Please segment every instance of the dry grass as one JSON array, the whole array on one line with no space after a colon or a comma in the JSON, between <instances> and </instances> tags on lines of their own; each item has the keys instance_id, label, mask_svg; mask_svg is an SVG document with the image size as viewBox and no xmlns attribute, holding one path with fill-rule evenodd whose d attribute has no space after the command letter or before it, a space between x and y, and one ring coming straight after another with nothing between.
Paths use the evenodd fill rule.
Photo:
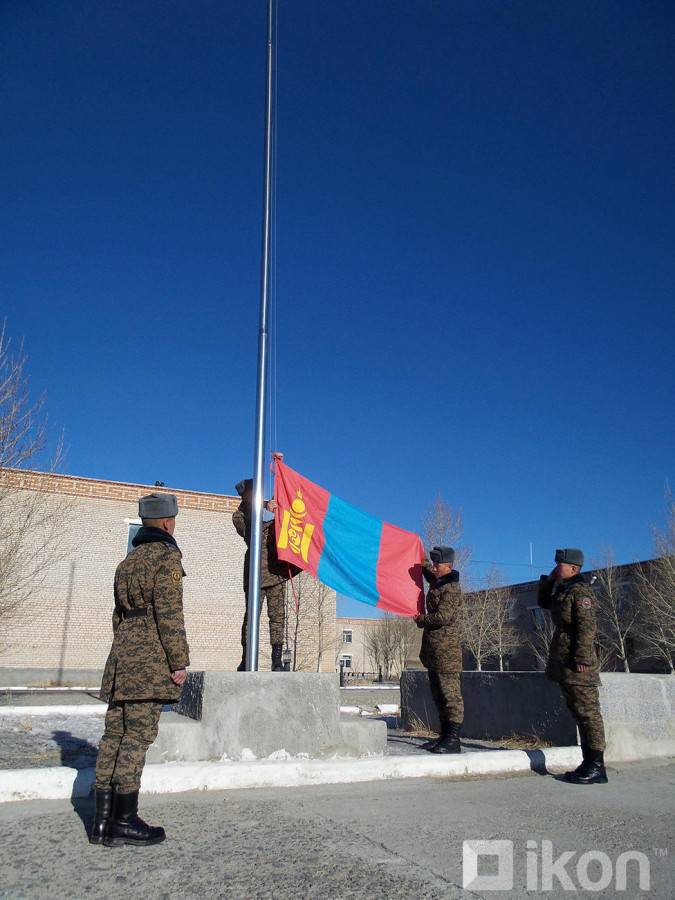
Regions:
<instances>
[{"instance_id":1,"label":"dry grass","mask_svg":"<svg viewBox=\"0 0 675 900\"><path fill-rule=\"evenodd\" d=\"M531 750L540 749L553 746L553 742L542 739L535 734L523 735L514 734L501 738L498 742L504 749L527 750Z\"/></svg>"},{"instance_id":2,"label":"dry grass","mask_svg":"<svg viewBox=\"0 0 675 900\"><path fill-rule=\"evenodd\" d=\"M439 735L437 731L430 729L428 723L416 716L413 716L408 729L406 729L406 734L412 737L431 738L437 738Z\"/></svg>"}]
</instances>

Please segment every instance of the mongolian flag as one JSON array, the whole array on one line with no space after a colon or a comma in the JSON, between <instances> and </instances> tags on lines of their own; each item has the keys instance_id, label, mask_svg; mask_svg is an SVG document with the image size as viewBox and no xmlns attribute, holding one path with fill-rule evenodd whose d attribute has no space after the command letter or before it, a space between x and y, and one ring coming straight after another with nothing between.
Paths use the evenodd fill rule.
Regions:
<instances>
[{"instance_id":1,"label":"mongolian flag","mask_svg":"<svg viewBox=\"0 0 675 900\"><path fill-rule=\"evenodd\" d=\"M412 616L423 610L422 567L424 552L421 540L417 535L376 519L348 504L302 476L277 459L275 465L275 523L279 558L310 572L322 582L340 593L357 600L397 614Z\"/></svg>"}]
</instances>

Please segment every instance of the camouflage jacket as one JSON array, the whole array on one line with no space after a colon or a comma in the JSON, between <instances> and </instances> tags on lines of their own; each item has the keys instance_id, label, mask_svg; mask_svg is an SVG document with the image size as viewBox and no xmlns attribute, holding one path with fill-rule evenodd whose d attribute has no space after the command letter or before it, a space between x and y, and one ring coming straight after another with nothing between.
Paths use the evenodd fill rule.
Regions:
<instances>
[{"instance_id":1,"label":"camouflage jacket","mask_svg":"<svg viewBox=\"0 0 675 900\"><path fill-rule=\"evenodd\" d=\"M274 520L263 522L263 528L261 546L261 584L263 588L272 587L289 578L289 564L278 559L276 544L276 537ZM243 581L244 591L248 590L250 548L251 530L252 526L251 507L242 501L232 515L233 524L239 535L245 540L247 548L244 561L244 574ZM300 570L294 566L290 566L291 575L295 575Z\"/></svg>"},{"instance_id":2,"label":"camouflage jacket","mask_svg":"<svg viewBox=\"0 0 675 900\"><path fill-rule=\"evenodd\" d=\"M429 566L425 565L423 569L424 577L431 583L426 598L426 613L415 618L418 626L424 628L420 656L420 660L427 669L443 673L462 672L462 657L460 635L460 616L462 597L459 581L459 572L453 571L443 578L437 579Z\"/></svg>"},{"instance_id":3,"label":"camouflage jacket","mask_svg":"<svg viewBox=\"0 0 675 900\"><path fill-rule=\"evenodd\" d=\"M189 666L189 653L183 617L181 552L173 539L157 528L141 528L134 540L135 547L118 566L114 581L113 644L106 663L100 697L105 700L156 700L173 701L179 699L181 688L171 681L170 673ZM126 611L143 608L147 610L146 616L126 617Z\"/></svg>"},{"instance_id":4,"label":"camouflage jacket","mask_svg":"<svg viewBox=\"0 0 675 900\"><path fill-rule=\"evenodd\" d=\"M596 602L592 590L581 574L564 581L551 581L548 576L541 576L539 585L538 602L542 608L550 610L556 628L550 646L546 674L553 680L559 682L585 684L599 684L599 663L594 644L597 630L596 617ZM590 666L588 672L576 672L577 664Z\"/></svg>"}]
</instances>

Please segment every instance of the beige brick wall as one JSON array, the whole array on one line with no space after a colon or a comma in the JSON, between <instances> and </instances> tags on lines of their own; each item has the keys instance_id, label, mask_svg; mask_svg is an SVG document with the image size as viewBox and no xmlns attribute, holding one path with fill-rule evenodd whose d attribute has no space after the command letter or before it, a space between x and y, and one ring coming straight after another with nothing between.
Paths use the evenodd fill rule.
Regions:
<instances>
[{"instance_id":1,"label":"beige brick wall","mask_svg":"<svg viewBox=\"0 0 675 900\"><path fill-rule=\"evenodd\" d=\"M0 471L0 490L12 490L19 498L26 490L40 492L45 503L66 508L62 529L62 555L50 563L15 621L5 625L0 643L0 666L76 669L103 668L112 637L113 577L117 565L126 553L129 521L137 521L137 498L161 488L30 472ZM235 669L241 657L240 632L244 608L242 569L245 546L232 524L231 513L239 501L237 497L167 489L178 496L179 511L175 536L183 553L185 622L191 653L191 667L197 669ZM266 612L263 605L260 634L260 669L269 669L269 635ZM334 671L334 656L322 660L321 671ZM312 653L312 633L305 635L306 655ZM330 629L334 629L334 596Z\"/></svg>"}]
</instances>

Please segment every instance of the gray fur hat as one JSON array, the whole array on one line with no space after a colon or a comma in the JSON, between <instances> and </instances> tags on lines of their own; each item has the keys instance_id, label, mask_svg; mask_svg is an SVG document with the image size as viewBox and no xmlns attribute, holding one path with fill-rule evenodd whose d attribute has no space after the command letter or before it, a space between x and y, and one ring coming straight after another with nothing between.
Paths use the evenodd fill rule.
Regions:
<instances>
[{"instance_id":1,"label":"gray fur hat","mask_svg":"<svg viewBox=\"0 0 675 900\"><path fill-rule=\"evenodd\" d=\"M175 495L167 493L152 493L139 499L139 517L143 519L163 519L175 517L178 513L178 508L177 499Z\"/></svg>"},{"instance_id":2,"label":"gray fur hat","mask_svg":"<svg viewBox=\"0 0 675 900\"><path fill-rule=\"evenodd\" d=\"M451 547L436 546L430 551L429 555L433 563L439 563L454 564L455 556L455 550Z\"/></svg>"},{"instance_id":3,"label":"gray fur hat","mask_svg":"<svg viewBox=\"0 0 675 900\"><path fill-rule=\"evenodd\" d=\"M243 496L247 490L252 490L253 484L253 479L242 479L235 485L235 489L239 495L239 496Z\"/></svg>"},{"instance_id":4,"label":"gray fur hat","mask_svg":"<svg viewBox=\"0 0 675 900\"><path fill-rule=\"evenodd\" d=\"M567 548L563 549L556 549L555 556L555 563L564 563L576 565L580 567L584 566L584 555L582 550L575 548Z\"/></svg>"}]
</instances>

